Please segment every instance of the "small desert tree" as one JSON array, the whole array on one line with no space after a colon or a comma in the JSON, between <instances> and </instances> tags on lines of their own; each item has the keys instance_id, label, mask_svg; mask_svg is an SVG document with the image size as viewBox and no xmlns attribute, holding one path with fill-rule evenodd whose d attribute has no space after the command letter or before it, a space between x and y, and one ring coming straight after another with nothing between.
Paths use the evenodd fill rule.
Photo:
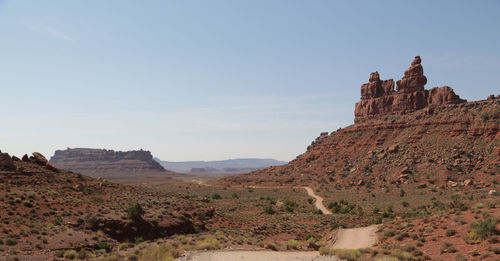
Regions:
<instances>
[{"instance_id":1,"label":"small desert tree","mask_svg":"<svg viewBox=\"0 0 500 261\"><path fill-rule=\"evenodd\" d=\"M145 212L142 207L139 203L135 203L135 204L128 207L126 211L127 211L127 217L133 221L136 222L142 220L142 216L146 213Z\"/></svg>"}]
</instances>

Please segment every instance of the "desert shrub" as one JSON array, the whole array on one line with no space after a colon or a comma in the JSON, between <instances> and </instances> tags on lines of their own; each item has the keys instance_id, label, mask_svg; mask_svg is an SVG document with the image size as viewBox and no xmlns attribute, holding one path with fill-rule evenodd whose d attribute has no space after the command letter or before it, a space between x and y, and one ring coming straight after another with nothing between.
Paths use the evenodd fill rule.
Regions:
<instances>
[{"instance_id":1,"label":"desert shrub","mask_svg":"<svg viewBox=\"0 0 500 261\"><path fill-rule=\"evenodd\" d=\"M60 258L62 258L64 256L64 252L66 251L62 250L57 250L56 252L55 250L54 256Z\"/></svg>"},{"instance_id":2,"label":"desert shrub","mask_svg":"<svg viewBox=\"0 0 500 261\"><path fill-rule=\"evenodd\" d=\"M401 246L401 250L405 251L406 252L412 252L416 250L416 247L414 245L410 244L406 244L406 245Z\"/></svg>"},{"instance_id":3,"label":"desert shrub","mask_svg":"<svg viewBox=\"0 0 500 261\"><path fill-rule=\"evenodd\" d=\"M104 261L119 261L123 260L122 256L121 256L117 253L112 253L102 259Z\"/></svg>"},{"instance_id":4,"label":"desert shrub","mask_svg":"<svg viewBox=\"0 0 500 261\"><path fill-rule=\"evenodd\" d=\"M458 261L467 261L467 260L462 254L458 253L455 257L455 260Z\"/></svg>"},{"instance_id":5,"label":"desert shrub","mask_svg":"<svg viewBox=\"0 0 500 261\"><path fill-rule=\"evenodd\" d=\"M279 249L278 245L274 242L269 241L266 241L262 242L258 245L261 247L275 251L277 251Z\"/></svg>"},{"instance_id":6,"label":"desert shrub","mask_svg":"<svg viewBox=\"0 0 500 261\"><path fill-rule=\"evenodd\" d=\"M404 207L409 207L410 205L408 202L404 201L402 203L403 208Z\"/></svg>"},{"instance_id":7,"label":"desert shrub","mask_svg":"<svg viewBox=\"0 0 500 261\"><path fill-rule=\"evenodd\" d=\"M23 203L24 206L29 208L33 207L32 201L31 203L29 200L24 200Z\"/></svg>"},{"instance_id":8,"label":"desert shrub","mask_svg":"<svg viewBox=\"0 0 500 261\"><path fill-rule=\"evenodd\" d=\"M216 238L212 237L207 237L197 243L196 248L198 250L215 250L220 248L221 247L219 242Z\"/></svg>"},{"instance_id":9,"label":"desert shrub","mask_svg":"<svg viewBox=\"0 0 500 261\"><path fill-rule=\"evenodd\" d=\"M89 256L88 252L82 249L83 250L78 251L76 255L76 258L79 259L84 260L82 259L87 259Z\"/></svg>"},{"instance_id":10,"label":"desert shrub","mask_svg":"<svg viewBox=\"0 0 500 261\"><path fill-rule=\"evenodd\" d=\"M479 221L472 222L470 226L472 230L472 232L475 236L476 238L470 238L473 239L484 239L496 233L496 231L495 227L498 222L498 220L491 218L487 218Z\"/></svg>"},{"instance_id":11,"label":"desert shrub","mask_svg":"<svg viewBox=\"0 0 500 261\"><path fill-rule=\"evenodd\" d=\"M12 246L17 244L18 243L16 239L14 238L8 238L6 239L5 240L5 244L9 246Z\"/></svg>"},{"instance_id":12,"label":"desert shrub","mask_svg":"<svg viewBox=\"0 0 500 261\"><path fill-rule=\"evenodd\" d=\"M129 256L127 260L130 261L139 261L139 257L138 256L134 254L134 255Z\"/></svg>"},{"instance_id":13,"label":"desert shrub","mask_svg":"<svg viewBox=\"0 0 500 261\"><path fill-rule=\"evenodd\" d=\"M496 254L496 255L500 254L500 246L489 246L488 249L490 251Z\"/></svg>"},{"instance_id":14,"label":"desert shrub","mask_svg":"<svg viewBox=\"0 0 500 261\"><path fill-rule=\"evenodd\" d=\"M96 246L97 249L102 249L109 253L111 250L111 246L110 246L105 242L99 242Z\"/></svg>"},{"instance_id":15,"label":"desert shrub","mask_svg":"<svg viewBox=\"0 0 500 261\"><path fill-rule=\"evenodd\" d=\"M409 234L407 232L403 232L401 233L395 237L396 240L401 241L405 238L409 237Z\"/></svg>"},{"instance_id":16,"label":"desert shrub","mask_svg":"<svg viewBox=\"0 0 500 261\"><path fill-rule=\"evenodd\" d=\"M457 233L455 229L447 229L445 233L446 236L449 237L455 235Z\"/></svg>"},{"instance_id":17,"label":"desert shrub","mask_svg":"<svg viewBox=\"0 0 500 261\"><path fill-rule=\"evenodd\" d=\"M376 261L399 261L399 259L395 257L388 257L382 256L384 257L377 257L373 260Z\"/></svg>"},{"instance_id":18,"label":"desert shrub","mask_svg":"<svg viewBox=\"0 0 500 261\"><path fill-rule=\"evenodd\" d=\"M464 211L468 209L468 206L464 204L460 196L458 195L454 195L451 197L451 201L449 204L451 209L458 209L462 211Z\"/></svg>"},{"instance_id":19,"label":"desert shrub","mask_svg":"<svg viewBox=\"0 0 500 261\"><path fill-rule=\"evenodd\" d=\"M351 249L331 249L330 247L324 246L319 249L320 255L333 256L337 256L338 258L347 260L351 261L356 260L361 256L361 252L359 250Z\"/></svg>"},{"instance_id":20,"label":"desert shrub","mask_svg":"<svg viewBox=\"0 0 500 261\"><path fill-rule=\"evenodd\" d=\"M232 198L238 199L239 197L237 193L233 193L232 196Z\"/></svg>"},{"instance_id":21,"label":"desert shrub","mask_svg":"<svg viewBox=\"0 0 500 261\"><path fill-rule=\"evenodd\" d=\"M452 243L447 242L443 242L441 249L440 248L441 253L455 253L457 251L455 247L454 247Z\"/></svg>"},{"instance_id":22,"label":"desert shrub","mask_svg":"<svg viewBox=\"0 0 500 261\"><path fill-rule=\"evenodd\" d=\"M87 219L87 223L89 223L92 228L97 228L99 224L99 221L97 217L93 216L94 217L91 217Z\"/></svg>"},{"instance_id":23,"label":"desert shrub","mask_svg":"<svg viewBox=\"0 0 500 261\"><path fill-rule=\"evenodd\" d=\"M393 230L385 230L387 231L383 231L381 234L382 239L390 238L391 237L395 236L395 231Z\"/></svg>"},{"instance_id":24,"label":"desert shrub","mask_svg":"<svg viewBox=\"0 0 500 261\"><path fill-rule=\"evenodd\" d=\"M329 248L331 247L324 246L322 247L320 247L319 250L320 255L329 256L333 255L333 249Z\"/></svg>"},{"instance_id":25,"label":"desert shrub","mask_svg":"<svg viewBox=\"0 0 500 261\"><path fill-rule=\"evenodd\" d=\"M164 244L153 247L144 249L144 250L139 253L139 258L132 256L129 257L129 260L153 261L174 261L174 258L179 256L181 254L180 253L176 248L169 244Z\"/></svg>"},{"instance_id":26,"label":"desert shrub","mask_svg":"<svg viewBox=\"0 0 500 261\"><path fill-rule=\"evenodd\" d=\"M221 195L216 193L212 195L212 198L216 200L218 200L222 198L223 197L219 196Z\"/></svg>"},{"instance_id":27,"label":"desert shrub","mask_svg":"<svg viewBox=\"0 0 500 261\"><path fill-rule=\"evenodd\" d=\"M286 244L286 248L289 250L298 249L299 243L297 240L289 239L291 240L288 240Z\"/></svg>"},{"instance_id":28,"label":"desert shrub","mask_svg":"<svg viewBox=\"0 0 500 261\"><path fill-rule=\"evenodd\" d=\"M297 202L296 202L292 200L285 200L284 203L285 209L286 211L291 213L294 212L294 211L298 206Z\"/></svg>"},{"instance_id":29,"label":"desert shrub","mask_svg":"<svg viewBox=\"0 0 500 261\"><path fill-rule=\"evenodd\" d=\"M273 206L268 206L264 209L264 213L269 214L275 214L275 210L271 207Z\"/></svg>"},{"instance_id":30,"label":"desert shrub","mask_svg":"<svg viewBox=\"0 0 500 261\"><path fill-rule=\"evenodd\" d=\"M74 250L67 250L66 252L65 250L63 257L67 259L71 259L72 260L76 258L77 254L78 253Z\"/></svg>"},{"instance_id":31,"label":"desert shrub","mask_svg":"<svg viewBox=\"0 0 500 261\"><path fill-rule=\"evenodd\" d=\"M400 249L395 249L397 250L392 251L391 256L397 258L399 260L408 260L408 261L412 260L416 260L415 256L410 253L407 252Z\"/></svg>"},{"instance_id":32,"label":"desert shrub","mask_svg":"<svg viewBox=\"0 0 500 261\"><path fill-rule=\"evenodd\" d=\"M349 260L350 261L357 260L361 255L360 251L359 250L351 249L334 249L333 252L333 254L341 259Z\"/></svg>"},{"instance_id":33,"label":"desert shrub","mask_svg":"<svg viewBox=\"0 0 500 261\"><path fill-rule=\"evenodd\" d=\"M139 236L140 237L135 237L134 239L134 243L137 245L144 242L145 241L143 237Z\"/></svg>"},{"instance_id":34,"label":"desert shrub","mask_svg":"<svg viewBox=\"0 0 500 261\"><path fill-rule=\"evenodd\" d=\"M142 220L142 216L146 213L145 212L142 207L139 203L135 203L135 204L128 207L126 211L127 213L127 217L133 221L138 221Z\"/></svg>"}]
</instances>

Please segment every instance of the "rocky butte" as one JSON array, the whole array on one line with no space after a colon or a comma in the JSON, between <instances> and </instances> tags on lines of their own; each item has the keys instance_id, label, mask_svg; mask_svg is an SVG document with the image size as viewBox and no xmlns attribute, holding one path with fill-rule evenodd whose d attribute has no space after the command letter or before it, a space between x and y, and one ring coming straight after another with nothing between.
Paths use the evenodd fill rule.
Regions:
<instances>
[{"instance_id":1,"label":"rocky butte","mask_svg":"<svg viewBox=\"0 0 500 261\"><path fill-rule=\"evenodd\" d=\"M485 100L467 102L454 93L453 89L447 86L426 90L424 87L427 82L421 63L421 58L417 55L401 80L397 81L396 88L393 79L381 80L378 72L371 73L369 81L361 86L361 100L355 106L355 124L330 132L324 132L312 142L305 152L286 164L223 179L230 184L251 184L326 187L330 186L341 187L359 186L371 189L376 187L416 183L420 186L469 186L473 183L476 188L491 186L495 177L500 171L500 96L489 95Z\"/></svg>"},{"instance_id":2,"label":"rocky butte","mask_svg":"<svg viewBox=\"0 0 500 261\"><path fill-rule=\"evenodd\" d=\"M116 174L134 174L160 172L165 172L166 170L157 162L153 158L151 152L142 150L130 151L123 152L119 151L101 149L79 148L68 149L64 150L57 150L54 155L50 160L50 162L59 168L65 169L80 173L89 175Z\"/></svg>"},{"instance_id":3,"label":"rocky butte","mask_svg":"<svg viewBox=\"0 0 500 261\"><path fill-rule=\"evenodd\" d=\"M367 119L390 113L406 113L424 108L449 104L454 104L467 102L454 93L453 89L447 86L439 87L435 87L429 90L423 89L428 80L424 74L420 56L416 56L408 70L406 70L402 79L397 82L396 91L394 88L394 79L385 80L381 80L378 72L374 72L370 74L369 82L361 85L361 100L355 106L355 122L358 123Z\"/></svg>"}]
</instances>

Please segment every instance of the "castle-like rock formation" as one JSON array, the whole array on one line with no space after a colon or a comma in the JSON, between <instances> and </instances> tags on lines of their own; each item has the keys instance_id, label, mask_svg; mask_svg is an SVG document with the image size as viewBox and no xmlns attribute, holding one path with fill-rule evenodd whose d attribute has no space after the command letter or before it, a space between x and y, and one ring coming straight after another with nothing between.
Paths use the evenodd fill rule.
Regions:
<instances>
[{"instance_id":1,"label":"castle-like rock formation","mask_svg":"<svg viewBox=\"0 0 500 261\"><path fill-rule=\"evenodd\" d=\"M392 113L406 113L425 108L425 107L466 102L454 93L453 89L447 86L441 87L435 87L430 90L423 89L428 80L424 74L420 56L416 56L411 64L410 68L406 70L402 79L397 82L396 90L394 90L394 83L393 79L385 80L381 80L378 72L370 73L369 82L361 85L361 100L355 106L355 123L382 115Z\"/></svg>"},{"instance_id":2,"label":"castle-like rock formation","mask_svg":"<svg viewBox=\"0 0 500 261\"><path fill-rule=\"evenodd\" d=\"M130 151L123 152L119 151L100 149L78 148L71 149L69 148L65 150L57 150L54 155L50 160L50 162L59 168L65 169L89 175L101 176L103 174L123 174L140 173L165 172L165 169L157 162L153 158L151 152L142 150Z\"/></svg>"}]
</instances>

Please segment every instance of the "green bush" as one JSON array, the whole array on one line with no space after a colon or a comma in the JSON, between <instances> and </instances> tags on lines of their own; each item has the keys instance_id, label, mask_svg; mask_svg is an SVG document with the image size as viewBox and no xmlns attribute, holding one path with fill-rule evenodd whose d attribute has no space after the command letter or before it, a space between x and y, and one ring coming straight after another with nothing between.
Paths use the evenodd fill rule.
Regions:
<instances>
[{"instance_id":1,"label":"green bush","mask_svg":"<svg viewBox=\"0 0 500 261\"><path fill-rule=\"evenodd\" d=\"M278 246L276 243L268 241L265 241L260 244L261 247L275 251L277 251L279 247Z\"/></svg>"},{"instance_id":2,"label":"green bush","mask_svg":"<svg viewBox=\"0 0 500 261\"><path fill-rule=\"evenodd\" d=\"M335 256L336 256L341 259L352 261L356 260L361 256L361 252L359 250L351 249L332 249L328 247L324 246L319 249L320 255Z\"/></svg>"},{"instance_id":3,"label":"green bush","mask_svg":"<svg viewBox=\"0 0 500 261\"><path fill-rule=\"evenodd\" d=\"M196 248L198 250L215 250L220 248L221 247L219 242L216 238L212 237L207 237L201 241L197 243Z\"/></svg>"},{"instance_id":4,"label":"green bush","mask_svg":"<svg viewBox=\"0 0 500 261\"><path fill-rule=\"evenodd\" d=\"M110 246L105 242L99 242L96 246L97 249L104 249L108 254L111 250L111 246Z\"/></svg>"},{"instance_id":5,"label":"green bush","mask_svg":"<svg viewBox=\"0 0 500 261\"><path fill-rule=\"evenodd\" d=\"M128 260L133 261L138 261L136 260L145 261L174 261L174 258L180 256L180 251L170 244L163 244L156 246L147 248L140 252L139 257L135 255L129 256Z\"/></svg>"},{"instance_id":6,"label":"green bush","mask_svg":"<svg viewBox=\"0 0 500 261\"><path fill-rule=\"evenodd\" d=\"M222 198L220 195L221 194L214 193L216 194L213 194L212 198L216 200L218 200Z\"/></svg>"},{"instance_id":7,"label":"green bush","mask_svg":"<svg viewBox=\"0 0 500 261\"><path fill-rule=\"evenodd\" d=\"M478 238L483 239L484 239L496 233L496 231L495 227L498 222L498 220L491 218L487 218L482 220L473 222L470 226L474 233L475 234L476 234Z\"/></svg>"},{"instance_id":8,"label":"green bush","mask_svg":"<svg viewBox=\"0 0 500 261\"><path fill-rule=\"evenodd\" d=\"M291 239L287 241L286 246L288 250L294 250L298 249L299 244L300 243L296 240Z\"/></svg>"},{"instance_id":9,"label":"green bush","mask_svg":"<svg viewBox=\"0 0 500 261\"><path fill-rule=\"evenodd\" d=\"M78 253L74 250L67 250L66 252L65 250L63 257L67 259L71 259L72 260L76 258L77 254Z\"/></svg>"},{"instance_id":10,"label":"green bush","mask_svg":"<svg viewBox=\"0 0 500 261\"><path fill-rule=\"evenodd\" d=\"M275 214L275 210L271 207L273 206L268 206L264 209L264 213L269 214Z\"/></svg>"},{"instance_id":11,"label":"green bush","mask_svg":"<svg viewBox=\"0 0 500 261\"><path fill-rule=\"evenodd\" d=\"M135 222L138 221L142 220L142 216L146 213L145 212L142 207L139 203L135 203L135 204L128 207L126 211L127 213L127 217L133 221Z\"/></svg>"}]
</instances>

